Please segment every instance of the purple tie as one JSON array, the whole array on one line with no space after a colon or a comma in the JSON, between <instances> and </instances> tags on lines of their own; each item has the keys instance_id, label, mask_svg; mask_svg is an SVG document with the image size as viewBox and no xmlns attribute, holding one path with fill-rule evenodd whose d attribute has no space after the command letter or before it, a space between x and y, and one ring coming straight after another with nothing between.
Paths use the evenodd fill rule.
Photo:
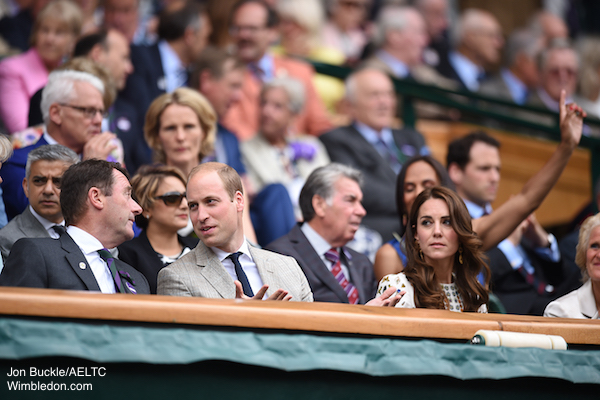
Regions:
<instances>
[{"instance_id":1,"label":"purple tie","mask_svg":"<svg viewBox=\"0 0 600 400\"><path fill-rule=\"evenodd\" d=\"M107 263L115 284L117 288L120 293L127 293L121 280L120 276L117 271L114 265L114 259L111 253L105 248L97 251L98 253L103 260Z\"/></svg>"}]
</instances>

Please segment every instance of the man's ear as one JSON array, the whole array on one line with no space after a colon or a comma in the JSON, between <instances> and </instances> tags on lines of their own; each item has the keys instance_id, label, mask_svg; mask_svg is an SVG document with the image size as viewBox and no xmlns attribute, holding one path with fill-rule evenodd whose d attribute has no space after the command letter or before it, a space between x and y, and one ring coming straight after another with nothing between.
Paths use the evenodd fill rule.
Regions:
<instances>
[{"instance_id":1,"label":"man's ear","mask_svg":"<svg viewBox=\"0 0 600 400\"><path fill-rule=\"evenodd\" d=\"M458 186L462 181L463 176L464 172L463 171L459 166L458 164L453 162L448 167L448 174L451 180L454 184Z\"/></svg>"},{"instance_id":2,"label":"man's ear","mask_svg":"<svg viewBox=\"0 0 600 400\"><path fill-rule=\"evenodd\" d=\"M22 186L25 194L27 198L29 198L28 187L27 183L28 181L26 177L25 177L22 182Z\"/></svg>"},{"instance_id":3,"label":"man's ear","mask_svg":"<svg viewBox=\"0 0 600 400\"><path fill-rule=\"evenodd\" d=\"M325 215L325 210L327 205L325 199L319 195L314 195L312 199L312 205L315 212L315 215L321 217L322 219Z\"/></svg>"},{"instance_id":4,"label":"man's ear","mask_svg":"<svg viewBox=\"0 0 600 400\"><path fill-rule=\"evenodd\" d=\"M98 210L102 210L105 206L105 197L101 190L99 188L95 187L91 187L88 192L88 200L92 207L96 208Z\"/></svg>"},{"instance_id":5,"label":"man's ear","mask_svg":"<svg viewBox=\"0 0 600 400\"><path fill-rule=\"evenodd\" d=\"M208 69L205 69L200 72L198 79L199 80L198 85L199 86L197 89L202 92L205 91L210 90L210 86L213 80L214 80L212 76L212 75Z\"/></svg>"},{"instance_id":6,"label":"man's ear","mask_svg":"<svg viewBox=\"0 0 600 400\"><path fill-rule=\"evenodd\" d=\"M55 124L59 126L62 124L62 118L61 107L58 103L54 103L50 105L49 110L49 117L51 121Z\"/></svg>"},{"instance_id":7,"label":"man's ear","mask_svg":"<svg viewBox=\"0 0 600 400\"><path fill-rule=\"evenodd\" d=\"M238 212L242 212L244 209L244 205L245 205L244 201L244 197L242 193L240 191L236 191L235 195L234 196L234 201L236 204L236 209Z\"/></svg>"},{"instance_id":8,"label":"man's ear","mask_svg":"<svg viewBox=\"0 0 600 400\"><path fill-rule=\"evenodd\" d=\"M96 62L100 59L102 54L104 51L101 44L95 44L97 45L93 46L88 55L89 58Z\"/></svg>"}]
</instances>

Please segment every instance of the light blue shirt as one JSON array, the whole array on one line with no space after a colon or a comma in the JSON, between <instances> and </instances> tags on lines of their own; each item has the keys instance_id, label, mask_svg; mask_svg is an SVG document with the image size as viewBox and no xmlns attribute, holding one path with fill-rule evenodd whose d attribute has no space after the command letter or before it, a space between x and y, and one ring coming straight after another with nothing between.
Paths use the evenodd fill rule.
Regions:
<instances>
[{"instance_id":1,"label":"light blue shirt","mask_svg":"<svg viewBox=\"0 0 600 400\"><path fill-rule=\"evenodd\" d=\"M500 73L502 78L504 82L508 88L512 98L515 103L522 105L526 103L528 93L528 89L526 85L513 74L510 70L506 69L502 69Z\"/></svg>"},{"instance_id":2,"label":"light blue shirt","mask_svg":"<svg viewBox=\"0 0 600 400\"><path fill-rule=\"evenodd\" d=\"M179 57L171 47L165 40L158 41L158 48L165 76L164 87L161 87L168 93L169 93L182 86L186 86L187 80L187 71L185 67L182 63ZM159 86L163 85L159 81Z\"/></svg>"},{"instance_id":3,"label":"light blue shirt","mask_svg":"<svg viewBox=\"0 0 600 400\"><path fill-rule=\"evenodd\" d=\"M474 92L478 91L480 85L479 82L479 77L485 74L485 70L481 67L475 64L466 57L459 53L452 50L449 54L449 61L452 66L468 89Z\"/></svg>"},{"instance_id":4,"label":"light blue shirt","mask_svg":"<svg viewBox=\"0 0 600 400\"><path fill-rule=\"evenodd\" d=\"M393 56L384 50L380 50L376 53L376 57L385 63L392 71L395 76L399 78L406 78L410 73L409 67L404 63Z\"/></svg>"},{"instance_id":5,"label":"light blue shirt","mask_svg":"<svg viewBox=\"0 0 600 400\"><path fill-rule=\"evenodd\" d=\"M267 82L271 80L275 77L275 70L273 57L270 54L266 53L255 65L262 73L262 78L258 76L255 71L253 71L255 76L256 77L264 82ZM252 70L252 66L249 66L250 70Z\"/></svg>"},{"instance_id":6,"label":"light blue shirt","mask_svg":"<svg viewBox=\"0 0 600 400\"><path fill-rule=\"evenodd\" d=\"M522 264L529 273L533 273L534 269L521 245L517 246L507 239L505 239L496 246L502 251L513 268L514 269L518 269ZM552 262L558 262L560 259L560 251L556 239L553 234L549 234L548 239L550 243L550 247L543 247L535 248L534 251L542 258ZM488 203L483 207L463 198L463 200L473 220L484 216L484 210L488 215L493 211L491 205Z\"/></svg>"}]
</instances>

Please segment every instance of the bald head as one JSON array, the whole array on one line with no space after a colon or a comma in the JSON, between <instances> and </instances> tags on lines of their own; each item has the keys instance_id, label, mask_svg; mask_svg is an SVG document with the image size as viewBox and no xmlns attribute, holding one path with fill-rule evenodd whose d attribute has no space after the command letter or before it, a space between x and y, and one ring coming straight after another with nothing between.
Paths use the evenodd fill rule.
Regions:
<instances>
[{"instance_id":1,"label":"bald head","mask_svg":"<svg viewBox=\"0 0 600 400\"><path fill-rule=\"evenodd\" d=\"M353 119L366 125L377 131L390 127L395 113L396 101L392 80L383 72L374 68L365 68L352 73L348 78L346 82L346 97L350 107L350 111Z\"/></svg>"},{"instance_id":2,"label":"bald head","mask_svg":"<svg viewBox=\"0 0 600 400\"><path fill-rule=\"evenodd\" d=\"M500 60L501 50L504 43L501 26L495 16L486 11L478 9L467 9L462 14L457 27L455 38L456 46L457 50L476 64L483 67L495 64Z\"/></svg>"}]
</instances>

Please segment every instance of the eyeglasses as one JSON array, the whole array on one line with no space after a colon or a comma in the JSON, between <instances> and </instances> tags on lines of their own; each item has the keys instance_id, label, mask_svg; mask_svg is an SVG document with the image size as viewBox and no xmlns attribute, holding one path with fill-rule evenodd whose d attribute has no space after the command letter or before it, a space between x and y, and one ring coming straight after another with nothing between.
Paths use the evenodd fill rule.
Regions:
<instances>
[{"instance_id":1,"label":"eyeglasses","mask_svg":"<svg viewBox=\"0 0 600 400\"><path fill-rule=\"evenodd\" d=\"M186 192L182 193L176 192L168 192L163 195L155 197L156 200L160 200L159 199L163 201L165 205L170 206L179 206L184 198L186 197Z\"/></svg>"},{"instance_id":2,"label":"eyeglasses","mask_svg":"<svg viewBox=\"0 0 600 400\"><path fill-rule=\"evenodd\" d=\"M101 117L104 118L108 115L107 114L104 109L99 109L92 107L83 107L71 105L63 103L58 103L62 106L68 107L77 110L81 112L85 115L85 117L89 119L92 119L97 115L95 114L100 113Z\"/></svg>"},{"instance_id":3,"label":"eyeglasses","mask_svg":"<svg viewBox=\"0 0 600 400\"><path fill-rule=\"evenodd\" d=\"M46 185L49 179L48 177L38 176L34 176L34 177L30 179L34 186L42 187ZM53 184L56 188L60 188L61 184L62 177L53 177L51 178L50 178Z\"/></svg>"},{"instance_id":4,"label":"eyeglasses","mask_svg":"<svg viewBox=\"0 0 600 400\"><path fill-rule=\"evenodd\" d=\"M250 35L254 35L258 32L267 28L266 26L235 26L235 25L230 27L229 31L231 35L235 36L243 31L247 31Z\"/></svg>"}]
</instances>

